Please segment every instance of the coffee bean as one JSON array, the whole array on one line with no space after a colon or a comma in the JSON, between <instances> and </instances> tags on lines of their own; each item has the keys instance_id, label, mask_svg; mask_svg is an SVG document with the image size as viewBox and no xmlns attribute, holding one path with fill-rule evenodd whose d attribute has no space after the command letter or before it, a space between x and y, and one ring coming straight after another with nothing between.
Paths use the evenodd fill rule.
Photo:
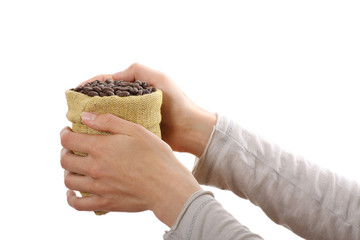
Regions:
<instances>
[{"instance_id":1,"label":"coffee bean","mask_svg":"<svg viewBox=\"0 0 360 240\"><path fill-rule=\"evenodd\" d=\"M114 80L110 79L106 79L105 82L105 83L110 84L110 83L114 83Z\"/></svg>"},{"instance_id":2,"label":"coffee bean","mask_svg":"<svg viewBox=\"0 0 360 240\"><path fill-rule=\"evenodd\" d=\"M141 84L144 89L145 87L145 89L149 87L149 84L145 83L147 82L142 82L142 84Z\"/></svg>"},{"instance_id":3,"label":"coffee bean","mask_svg":"<svg viewBox=\"0 0 360 240\"><path fill-rule=\"evenodd\" d=\"M111 79L106 79L104 83L99 80L95 80L78 87L70 89L70 90L85 94L92 97L95 96L105 97L108 96L114 96L114 95L123 97L133 95L140 95L149 94L156 91L156 88L144 82L137 80L133 82L119 81L115 81Z\"/></svg>"},{"instance_id":4,"label":"coffee bean","mask_svg":"<svg viewBox=\"0 0 360 240\"><path fill-rule=\"evenodd\" d=\"M113 91L103 91L107 96L111 96L115 95Z\"/></svg>"},{"instance_id":5,"label":"coffee bean","mask_svg":"<svg viewBox=\"0 0 360 240\"><path fill-rule=\"evenodd\" d=\"M119 86L131 86L131 82L128 82L124 81L120 83Z\"/></svg>"},{"instance_id":6,"label":"coffee bean","mask_svg":"<svg viewBox=\"0 0 360 240\"><path fill-rule=\"evenodd\" d=\"M92 87L88 86L84 87L83 86L83 91L86 92L92 91L94 89Z\"/></svg>"},{"instance_id":7,"label":"coffee bean","mask_svg":"<svg viewBox=\"0 0 360 240\"><path fill-rule=\"evenodd\" d=\"M109 91L114 92L114 89L110 87L105 87L101 90L104 92L105 92Z\"/></svg>"},{"instance_id":8,"label":"coffee bean","mask_svg":"<svg viewBox=\"0 0 360 240\"><path fill-rule=\"evenodd\" d=\"M130 93L126 91L122 91L118 90L117 92L116 90L116 95L121 97L130 96Z\"/></svg>"},{"instance_id":9,"label":"coffee bean","mask_svg":"<svg viewBox=\"0 0 360 240\"><path fill-rule=\"evenodd\" d=\"M82 90L82 86L79 86L74 89L73 90L73 91L80 92Z\"/></svg>"},{"instance_id":10,"label":"coffee bean","mask_svg":"<svg viewBox=\"0 0 360 240\"><path fill-rule=\"evenodd\" d=\"M134 82L133 87L134 87L138 89L143 88L139 85L141 84L135 83Z\"/></svg>"},{"instance_id":11,"label":"coffee bean","mask_svg":"<svg viewBox=\"0 0 360 240\"><path fill-rule=\"evenodd\" d=\"M94 91L98 92L98 93L102 91L102 89L100 87L96 86L94 86L93 89Z\"/></svg>"},{"instance_id":12,"label":"coffee bean","mask_svg":"<svg viewBox=\"0 0 360 240\"><path fill-rule=\"evenodd\" d=\"M91 91L87 92L87 95L91 97L95 96L99 96L98 92L94 91Z\"/></svg>"},{"instance_id":13,"label":"coffee bean","mask_svg":"<svg viewBox=\"0 0 360 240\"><path fill-rule=\"evenodd\" d=\"M124 91L129 91L131 88L131 86L122 86L124 87L119 87L119 90Z\"/></svg>"},{"instance_id":14,"label":"coffee bean","mask_svg":"<svg viewBox=\"0 0 360 240\"><path fill-rule=\"evenodd\" d=\"M129 90L129 91L132 95L136 95L138 93L138 89L134 87Z\"/></svg>"}]
</instances>

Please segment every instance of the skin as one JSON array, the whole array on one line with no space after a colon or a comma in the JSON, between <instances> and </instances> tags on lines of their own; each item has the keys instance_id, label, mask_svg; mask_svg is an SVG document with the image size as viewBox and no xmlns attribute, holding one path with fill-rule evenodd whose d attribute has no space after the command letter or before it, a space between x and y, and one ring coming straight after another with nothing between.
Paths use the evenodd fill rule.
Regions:
<instances>
[{"instance_id":1,"label":"skin","mask_svg":"<svg viewBox=\"0 0 360 240\"><path fill-rule=\"evenodd\" d=\"M176 85L171 79L164 74L139 64L133 64L124 71L113 74L100 75L88 80L87 82L97 79L103 81L108 78L116 80L131 81L138 80L147 82L163 91L162 120L161 124L162 140L141 126L127 121L110 114L82 113L82 122L93 129L111 133L111 135L90 135L72 132L70 128L66 127L60 132L62 148L61 152L61 165L65 170L64 178L65 184L68 189L67 198L69 205L80 211L107 211L136 212L151 210L160 221L171 227L174 223L187 199L195 192L201 190L200 186L192 175L174 156L173 151L187 152L200 157L206 146L216 121L216 115L208 112L195 105ZM90 197L77 197L75 191L91 193ZM75 155L72 151L87 153L86 157Z\"/></svg>"}]
</instances>

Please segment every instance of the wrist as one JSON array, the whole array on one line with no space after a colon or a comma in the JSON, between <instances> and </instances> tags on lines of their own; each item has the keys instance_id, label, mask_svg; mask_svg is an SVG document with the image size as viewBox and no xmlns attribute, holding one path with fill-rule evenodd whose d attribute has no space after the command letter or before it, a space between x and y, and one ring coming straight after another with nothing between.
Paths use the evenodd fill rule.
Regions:
<instances>
[{"instance_id":1,"label":"wrist","mask_svg":"<svg viewBox=\"0 0 360 240\"><path fill-rule=\"evenodd\" d=\"M215 113L211 113L198 107L192 111L191 118L188 130L187 129L185 139L186 145L186 152L190 153L200 158L205 149L217 120L217 116Z\"/></svg>"},{"instance_id":2,"label":"wrist","mask_svg":"<svg viewBox=\"0 0 360 240\"><path fill-rule=\"evenodd\" d=\"M175 222L188 199L196 192L200 191L202 189L193 176L186 168L181 165L183 170L183 171L169 172L169 180L161 183L158 187L156 199L153 199L153 203L151 209L159 220L171 228Z\"/></svg>"}]
</instances>

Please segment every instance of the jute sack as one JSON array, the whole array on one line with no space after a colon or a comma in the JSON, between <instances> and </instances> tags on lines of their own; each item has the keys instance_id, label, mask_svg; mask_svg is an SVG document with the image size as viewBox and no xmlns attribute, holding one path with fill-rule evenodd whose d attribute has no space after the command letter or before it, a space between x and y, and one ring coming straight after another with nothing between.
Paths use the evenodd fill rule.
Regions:
<instances>
[{"instance_id":1,"label":"jute sack","mask_svg":"<svg viewBox=\"0 0 360 240\"><path fill-rule=\"evenodd\" d=\"M97 131L88 127L81 122L81 112L92 112L100 114L109 113L117 116L121 118L141 125L156 135L161 138L160 124L161 120L161 115L162 93L160 89L150 94L135 96L122 97L116 96L98 97L100 96L91 97L81 93L70 90L65 91L68 106L67 119L72 122L72 131L89 134L110 134L103 132ZM88 154L84 153L74 152L74 153L85 157ZM80 193L84 198L91 195L87 193ZM100 215L104 214L107 212L96 211L95 214Z\"/></svg>"}]
</instances>

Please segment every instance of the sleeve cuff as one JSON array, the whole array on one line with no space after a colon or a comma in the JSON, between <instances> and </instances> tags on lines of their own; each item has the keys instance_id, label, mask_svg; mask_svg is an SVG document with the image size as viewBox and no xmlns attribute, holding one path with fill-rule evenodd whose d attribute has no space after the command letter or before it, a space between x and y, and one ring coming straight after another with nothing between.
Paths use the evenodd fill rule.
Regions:
<instances>
[{"instance_id":1,"label":"sleeve cuff","mask_svg":"<svg viewBox=\"0 0 360 240\"><path fill-rule=\"evenodd\" d=\"M205 205L209 202L213 200L214 200L214 196L212 192L200 190L196 192L188 199L178 217L176 221L169 231L167 231L164 235L164 239L172 239L171 237L174 235L179 235L179 233L184 232L188 232L189 229L191 229L195 222L194 223L193 219L196 219L196 215L199 214L198 208L199 209Z\"/></svg>"}]
</instances>

